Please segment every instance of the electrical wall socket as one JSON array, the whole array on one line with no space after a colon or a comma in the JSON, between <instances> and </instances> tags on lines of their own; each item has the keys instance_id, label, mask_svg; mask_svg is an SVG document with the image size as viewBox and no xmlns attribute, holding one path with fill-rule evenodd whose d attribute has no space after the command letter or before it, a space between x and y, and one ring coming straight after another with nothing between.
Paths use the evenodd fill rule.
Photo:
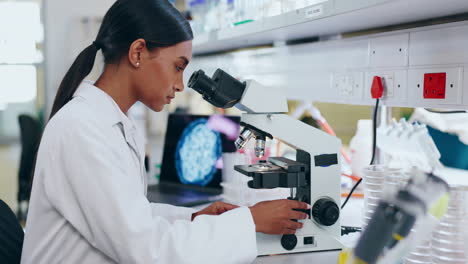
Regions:
<instances>
[{"instance_id":1,"label":"electrical wall socket","mask_svg":"<svg viewBox=\"0 0 468 264\"><path fill-rule=\"evenodd\" d=\"M428 73L424 74L424 78L423 97L426 99L445 99L446 91L446 73L444 72L442 73Z\"/></svg>"},{"instance_id":2,"label":"electrical wall socket","mask_svg":"<svg viewBox=\"0 0 468 264\"><path fill-rule=\"evenodd\" d=\"M456 67L448 68L430 68L409 70L408 81L408 88L410 100L426 105L427 104L439 105L455 104L453 105L461 104L462 100L462 94L463 68ZM427 74L443 74L446 73L445 88L445 95L438 96L438 98L425 96L424 92L425 76L431 76Z\"/></svg>"},{"instance_id":3,"label":"electrical wall socket","mask_svg":"<svg viewBox=\"0 0 468 264\"><path fill-rule=\"evenodd\" d=\"M337 73L332 76L332 87L336 90L338 95L341 97L357 99L362 97L363 78L364 74L361 72L352 72L348 73Z\"/></svg>"},{"instance_id":4,"label":"electrical wall socket","mask_svg":"<svg viewBox=\"0 0 468 264\"><path fill-rule=\"evenodd\" d=\"M383 97L386 98L392 98L394 95L394 74L392 73L388 74L385 74L379 77L383 78L382 79L384 89L384 93Z\"/></svg>"},{"instance_id":5,"label":"electrical wall socket","mask_svg":"<svg viewBox=\"0 0 468 264\"><path fill-rule=\"evenodd\" d=\"M382 100L388 102L396 101L401 102L407 100L405 91L407 80L407 72L404 70L395 70L393 71L384 71L366 72L365 79L366 83L364 89L364 99L372 100L370 92L374 76L378 76L382 78L384 88L384 92Z\"/></svg>"}]
</instances>

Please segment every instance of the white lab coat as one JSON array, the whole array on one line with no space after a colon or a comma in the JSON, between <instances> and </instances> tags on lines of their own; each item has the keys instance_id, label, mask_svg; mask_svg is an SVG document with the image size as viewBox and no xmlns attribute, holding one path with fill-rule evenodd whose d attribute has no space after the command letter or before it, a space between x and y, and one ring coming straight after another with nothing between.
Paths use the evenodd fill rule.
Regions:
<instances>
[{"instance_id":1,"label":"white lab coat","mask_svg":"<svg viewBox=\"0 0 468 264\"><path fill-rule=\"evenodd\" d=\"M192 209L150 203L146 197L146 179L143 165L144 153L143 145L131 120L124 115L112 98L89 82L84 82L75 94L74 99L61 109L47 125L41 143L38 156L22 255L22 263L192 263L251 263L257 255L255 226L249 209L244 207L227 212L219 216L199 216L191 223Z\"/></svg>"}]
</instances>

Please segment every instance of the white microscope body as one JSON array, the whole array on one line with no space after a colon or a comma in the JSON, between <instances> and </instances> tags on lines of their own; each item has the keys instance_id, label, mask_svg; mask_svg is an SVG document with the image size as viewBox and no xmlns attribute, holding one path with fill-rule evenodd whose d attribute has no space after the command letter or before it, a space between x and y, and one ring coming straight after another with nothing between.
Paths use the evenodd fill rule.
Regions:
<instances>
[{"instance_id":1,"label":"white microscope body","mask_svg":"<svg viewBox=\"0 0 468 264\"><path fill-rule=\"evenodd\" d=\"M241 101L235 106L239 109L248 112L242 115L241 121L258 129L269 133L281 141L296 149L302 150L310 154L310 176L309 180L310 186L309 202L312 206L321 199L328 199L339 205L341 200L340 196L341 172L339 156L341 149L341 143L339 139L306 124L283 113L288 112L287 101L285 96L281 91L268 89L253 81L248 81ZM341 249L342 245L339 241L341 234L341 226L339 220L330 227L319 223L312 215L311 219L301 220L304 226L296 232L297 244L292 250L287 250L281 244L282 236L257 233L257 245L259 255L280 254L285 253ZM336 164L324 166L316 164L316 157L327 157L322 155L337 155Z\"/></svg>"},{"instance_id":2,"label":"white microscope body","mask_svg":"<svg viewBox=\"0 0 468 264\"><path fill-rule=\"evenodd\" d=\"M339 240L341 235L340 214L341 192L340 188L341 180L340 155L341 143L339 139L317 129L287 115L288 109L286 97L283 91L267 88L254 81L250 80L243 83L243 90L237 94L238 100L230 100L223 98L225 102L229 101L228 107L234 106L245 112L241 118L243 129L236 144L240 148L251 138L256 137L256 156L263 157L265 139L273 137L297 150L297 160L293 161L283 158L270 158L268 162L258 164L235 166L236 170L253 178L248 187L255 188L294 188L294 197L289 198L309 203L313 208L307 212L311 215L310 219L298 220L303 223L303 228L298 230L295 235L268 235L257 232L257 246L259 255L263 255L330 250L339 250L343 247ZM192 77L189 86L203 94L206 100L216 105L217 100L213 94L214 87L205 93L200 92L201 85L196 84L198 77ZM222 81L226 74L219 69L212 79L222 87L231 85L235 80ZM226 92L219 93L230 93L235 89L229 88Z\"/></svg>"}]
</instances>

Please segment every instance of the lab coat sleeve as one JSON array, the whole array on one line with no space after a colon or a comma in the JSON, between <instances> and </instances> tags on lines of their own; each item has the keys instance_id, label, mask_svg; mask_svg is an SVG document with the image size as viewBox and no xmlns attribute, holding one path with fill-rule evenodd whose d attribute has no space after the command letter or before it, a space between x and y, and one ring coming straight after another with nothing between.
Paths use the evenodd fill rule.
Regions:
<instances>
[{"instance_id":1,"label":"lab coat sleeve","mask_svg":"<svg viewBox=\"0 0 468 264\"><path fill-rule=\"evenodd\" d=\"M166 204L152 203L151 204L152 213L153 217L157 217L160 216L166 218L170 223L174 223L174 221L179 220L184 220L191 221L192 215L192 214L196 212L194 209L183 207L178 207Z\"/></svg>"},{"instance_id":2,"label":"lab coat sleeve","mask_svg":"<svg viewBox=\"0 0 468 264\"><path fill-rule=\"evenodd\" d=\"M198 216L194 222L183 220L169 220L162 216L154 213L145 195L138 175L128 175L128 161L123 159L123 152L130 151L126 144L119 145L108 141L106 134L95 127L101 124L82 124L80 129L61 128L63 132L57 141L50 173L45 176L46 194L53 205L76 230L94 247L117 263L249 263L253 261L257 253L254 223L249 208L241 208L230 211L219 216ZM157 209L166 210L161 205Z\"/></svg>"}]
</instances>

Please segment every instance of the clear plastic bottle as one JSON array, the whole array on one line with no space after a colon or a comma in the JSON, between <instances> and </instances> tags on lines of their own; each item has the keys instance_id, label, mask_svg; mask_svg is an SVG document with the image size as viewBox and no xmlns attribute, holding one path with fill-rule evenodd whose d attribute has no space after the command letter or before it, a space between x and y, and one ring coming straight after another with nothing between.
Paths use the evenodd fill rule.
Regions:
<instances>
[{"instance_id":1,"label":"clear plastic bottle","mask_svg":"<svg viewBox=\"0 0 468 264\"><path fill-rule=\"evenodd\" d=\"M350 140L351 164L352 174L363 178L363 168L369 165L372 157L372 120L359 120L357 126L356 135Z\"/></svg>"}]
</instances>

